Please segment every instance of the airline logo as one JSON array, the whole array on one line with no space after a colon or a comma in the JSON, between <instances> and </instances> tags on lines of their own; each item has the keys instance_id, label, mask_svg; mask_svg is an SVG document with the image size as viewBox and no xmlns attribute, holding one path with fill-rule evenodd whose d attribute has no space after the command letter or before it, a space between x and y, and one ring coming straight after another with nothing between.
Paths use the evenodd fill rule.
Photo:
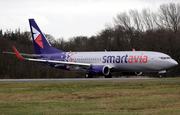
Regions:
<instances>
[{"instance_id":1,"label":"airline logo","mask_svg":"<svg viewBox=\"0 0 180 115\"><path fill-rule=\"evenodd\" d=\"M128 54L127 54L123 56L118 56L120 55L114 56L109 56L111 55L107 56L108 55L104 56L103 57L103 62L101 63L147 63L148 61L148 56L147 55L143 55L143 53L140 55L132 55L128 56Z\"/></svg>"},{"instance_id":2,"label":"airline logo","mask_svg":"<svg viewBox=\"0 0 180 115\"><path fill-rule=\"evenodd\" d=\"M31 26L33 33L34 41L43 49L44 49L42 39L42 37L39 31L38 31L32 26Z\"/></svg>"}]
</instances>

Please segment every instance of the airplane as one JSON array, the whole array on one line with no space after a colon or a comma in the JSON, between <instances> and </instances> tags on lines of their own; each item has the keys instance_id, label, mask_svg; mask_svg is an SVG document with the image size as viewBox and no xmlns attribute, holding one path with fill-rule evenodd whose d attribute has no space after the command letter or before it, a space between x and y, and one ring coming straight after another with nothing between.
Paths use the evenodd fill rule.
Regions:
<instances>
[{"instance_id":1,"label":"airplane","mask_svg":"<svg viewBox=\"0 0 180 115\"><path fill-rule=\"evenodd\" d=\"M111 78L113 72L128 72L132 73L136 75L141 75L143 71L144 72L158 72L158 76L161 78L163 73L169 72L168 71L168 70L178 65L178 63L168 55L163 53L151 51L135 51L135 49L132 50L134 51L114 51L108 52L110 51L92 52L65 52L55 48L51 46L45 37L36 23L34 19L29 19L30 28L32 36L35 52L35 54L27 54L19 53L17 49L13 46L15 53L7 52L4 53L16 54L16 56L20 59L37 62L40 62L41 64L49 66L58 69L66 71L75 72L85 72L85 78L93 78L94 75L105 76L105 78Z\"/></svg>"}]
</instances>

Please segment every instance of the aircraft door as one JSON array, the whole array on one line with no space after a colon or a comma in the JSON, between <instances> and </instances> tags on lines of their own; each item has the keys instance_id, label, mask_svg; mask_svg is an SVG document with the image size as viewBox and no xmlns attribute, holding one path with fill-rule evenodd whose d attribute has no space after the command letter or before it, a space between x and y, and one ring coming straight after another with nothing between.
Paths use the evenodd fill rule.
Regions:
<instances>
[{"instance_id":1,"label":"aircraft door","mask_svg":"<svg viewBox=\"0 0 180 115\"><path fill-rule=\"evenodd\" d=\"M152 55L150 60L152 65L154 65L154 61L155 57L153 56Z\"/></svg>"}]
</instances>

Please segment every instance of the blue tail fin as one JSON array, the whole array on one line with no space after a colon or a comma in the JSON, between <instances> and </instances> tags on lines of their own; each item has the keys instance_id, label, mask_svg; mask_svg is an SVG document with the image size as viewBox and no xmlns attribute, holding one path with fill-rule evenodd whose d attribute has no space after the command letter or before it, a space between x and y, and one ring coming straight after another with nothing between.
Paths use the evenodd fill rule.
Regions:
<instances>
[{"instance_id":1,"label":"blue tail fin","mask_svg":"<svg viewBox=\"0 0 180 115\"><path fill-rule=\"evenodd\" d=\"M41 31L36 23L34 19L29 19L29 22L32 36L33 40L34 47L36 55L37 54L44 54L53 53L64 52L55 48L50 45Z\"/></svg>"}]
</instances>

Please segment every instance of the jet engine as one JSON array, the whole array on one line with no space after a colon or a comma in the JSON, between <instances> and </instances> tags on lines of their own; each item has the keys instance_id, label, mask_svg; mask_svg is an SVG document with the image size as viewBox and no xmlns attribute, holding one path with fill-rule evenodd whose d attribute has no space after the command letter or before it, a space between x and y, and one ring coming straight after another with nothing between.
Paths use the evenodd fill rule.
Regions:
<instances>
[{"instance_id":1,"label":"jet engine","mask_svg":"<svg viewBox=\"0 0 180 115\"><path fill-rule=\"evenodd\" d=\"M109 75L110 71L109 67L104 65L98 65L90 67L89 72L89 74L94 75L104 75L102 76L106 75Z\"/></svg>"}]
</instances>

